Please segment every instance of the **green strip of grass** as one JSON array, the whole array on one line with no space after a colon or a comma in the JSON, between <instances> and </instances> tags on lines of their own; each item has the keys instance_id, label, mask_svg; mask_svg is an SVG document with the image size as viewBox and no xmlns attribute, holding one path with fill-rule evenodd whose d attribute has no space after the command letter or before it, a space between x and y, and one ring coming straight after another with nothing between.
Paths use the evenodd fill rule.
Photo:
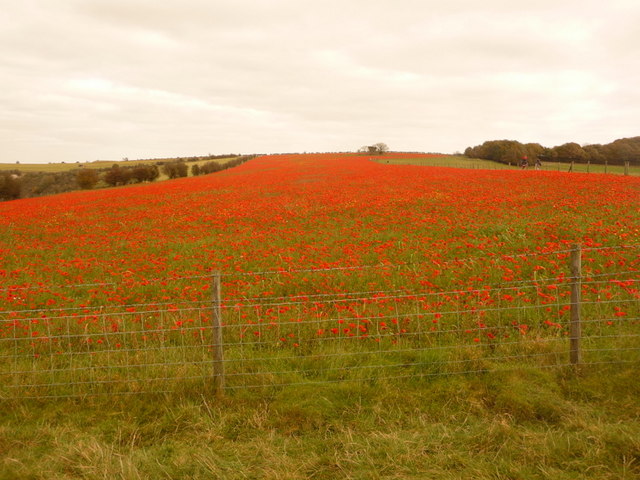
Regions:
<instances>
[{"instance_id":1,"label":"green strip of grass","mask_svg":"<svg viewBox=\"0 0 640 480\"><path fill-rule=\"evenodd\" d=\"M510 165L488 160L469 158L464 156L450 155L445 155L436 157L398 158L372 157L375 161L385 164L429 166L474 169L505 170L512 170L521 169L516 165ZM623 175L625 174L625 167L620 165L583 164L575 163L572 168L570 164L557 162L544 162L539 170L546 171L558 171L567 172L571 169L572 172L581 173L605 173ZM640 170L636 167L629 167L628 172L629 175L640 175ZM534 170L534 166L529 166L528 170Z\"/></svg>"},{"instance_id":2,"label":"green strip of grass","mask_svg":"<svg viewBox=\"0 0 640 480\"><path fill-rule=\"evenodd\" d=\"M355 383L235 392L220 400L186 391L179 394L49 401L4 402L0 414L0 479L30 478L137 479L167 478L354 479L462 479L633 479L640 475L640 385L636 380L635 368L591 367L576 375L573 371L520 368L513 371L476 375Z\"/></svg>"}]
</instances>

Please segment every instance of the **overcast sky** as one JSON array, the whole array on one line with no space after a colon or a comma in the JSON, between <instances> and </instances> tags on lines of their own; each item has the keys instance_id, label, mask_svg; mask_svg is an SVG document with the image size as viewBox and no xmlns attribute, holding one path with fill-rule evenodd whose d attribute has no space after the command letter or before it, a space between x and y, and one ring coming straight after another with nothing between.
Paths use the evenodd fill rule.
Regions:
<instances>
[{"instance_id":1,"label":"overcast sky","mask_svg":"<svg viewBox=\"0 0 640 480\"><path fill-rule=\"evenodd\" d=\"M391 150L451 153L493 139L510 139L553 146L568 142L608 143L618 138L640 136L640 0L419 0L0 0L0 162L68 162L234 153L352 151L364 145L385 141Z\"/></svg>"}]
</instances>

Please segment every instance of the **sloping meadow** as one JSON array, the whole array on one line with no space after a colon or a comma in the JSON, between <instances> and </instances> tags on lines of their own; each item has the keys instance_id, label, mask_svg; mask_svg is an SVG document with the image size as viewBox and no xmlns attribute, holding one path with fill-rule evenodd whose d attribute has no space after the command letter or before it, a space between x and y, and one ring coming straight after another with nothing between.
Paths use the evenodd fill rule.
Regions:
<instances>
[{"instance_id":1,"label":"sloping meadow","mask_svg":"<svg viewBox=\"0 0 640 480\"><path fill-rule=\"evenodd\" d=\"M215 343L211 335L212 311L221 309L229 388L314 381L329 382L384 375L414 376L487 370L514 359L533 358L543 367L566 363L569 312L569 259L574 245L581 245L584 330L592 339L585 359L592 362L637 360L640 178L559 172L470 170L377 163L367 157L339 154L265 156L217 174L132 187L83 192L0 203L0 354L5 358L2 374L11 391L39 395L58 385L62 396L96 391L135 393L146 389L171 389L176 377L207 385ZM221 300L215 298L215 278L220 278Z\"/></svg>"}]
</instances>

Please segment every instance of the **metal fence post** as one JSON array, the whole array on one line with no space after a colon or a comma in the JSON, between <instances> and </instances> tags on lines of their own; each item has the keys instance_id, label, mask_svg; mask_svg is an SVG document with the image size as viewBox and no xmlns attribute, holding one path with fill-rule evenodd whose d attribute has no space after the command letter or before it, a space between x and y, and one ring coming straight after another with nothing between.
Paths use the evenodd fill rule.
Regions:
<instances>
[{"instance_id":1,"label":"metal fence post","mask_svg":"<svg viewBox=\"0 0 640 480\"><path fill-rule=\"evenodd\" d=\"M580 341L581 337L580 303L581 291L581 246L577 244L572 245L570 265L571 277L570 334L570 364L577 365L581 363Z\"/></svg>"},{"instance_id":2,"label":"metal fence post","mask_svg":"<svg viewBox=\"0 0 640 480\"><path fill-rule=\"evenodd\" d=\"M223 336L222 331L221 296L221 277L220 272L214 272L212 280L212 342L214 359L213 364L213 380L214 392L216 396L222 396L224 392L225 379L224 374Z\"/></svg>"}]
</instances>

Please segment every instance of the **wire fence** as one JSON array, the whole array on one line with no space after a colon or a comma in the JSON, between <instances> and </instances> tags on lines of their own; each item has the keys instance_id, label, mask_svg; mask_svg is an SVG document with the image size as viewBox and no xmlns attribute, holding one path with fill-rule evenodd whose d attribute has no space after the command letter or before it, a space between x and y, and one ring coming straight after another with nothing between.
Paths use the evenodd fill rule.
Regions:
<instances>
[{"instance_id":1,"label":"wire fence","mask_svg":"<svg viewBox=\"0 0 640 480\"><path fill-rule=\"evenodd\" d=\"M156 280L178 284L176 292L206 292L207 298L184 294L178 301L165 300L52 308L25 308L0 311L0 398L55 398L185 391L212 392L353 381L367 382L493 371L526 365L547 368L640 361L640 257L637 246L582 249L587 267L577 275L569 270L571 250L457 259L447 262L432 259L422 263L228 273ZM576 311L580 318L580 362L571 357ZM464 273L465 265L477 272L484 261L499 275L475 278ZM13 300L29 293L30 286L5 287L4 296ZM62 286L79 290L82 295L98 284ZM123 286L130 289L140 286L130 278ZM442 268L461 269L451 278ZM58 289L46 287L44 291L53 296ZM344 291L344 285L363 287ZM550 273L551 264L559 268Z\"/></svg>"},{"instance_id":2,"label":"wire fence","mask_svg":"<svg viewBox=\"0 0 640 480\"><path fill-rule=\"evenodd\" d=\"M616 164L602 163L592 163L588 161L559 161L550 159L541 161L537 166L534 161L523 168L520 162L500 162L459 156L455 157L447 156L404 158L388 158L382 157L370 157L370 159L379 163L388 164L405 165L407 164L432 167L447 167L473 169L496 170L513 170L552 171L574 173L589 173L623 175L630 175L635 176L640 175L640 169L637 162L624 161Z\"/></svg>"}]
</instances>

